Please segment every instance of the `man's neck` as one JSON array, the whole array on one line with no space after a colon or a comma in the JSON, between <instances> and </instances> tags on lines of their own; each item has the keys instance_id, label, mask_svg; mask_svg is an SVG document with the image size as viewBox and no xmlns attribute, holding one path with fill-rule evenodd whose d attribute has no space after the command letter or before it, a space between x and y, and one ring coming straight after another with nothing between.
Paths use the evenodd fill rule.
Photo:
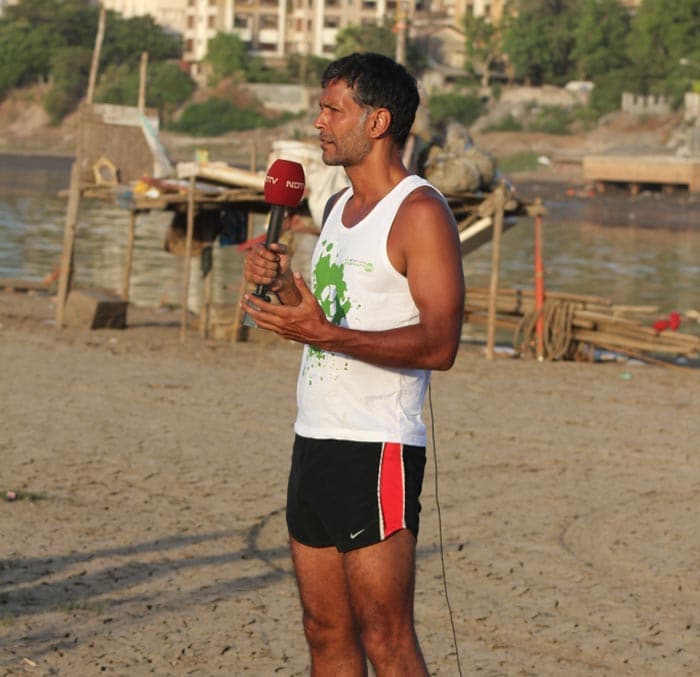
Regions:
<instances>
[{"instance_id":1,"label":"man's neck","mask_svg":"<svg viewBox=\"0 0 700 677\"><path fill-rule=\"evenodd\" d=\"M402 162L400 154L397 150L386 157L369 155L360 164L346 168L346 172L353 189L353 200L357 203L363 205L370 205L375 204L388 193L404 178L409 174Z\"/></svg>"}]
</instances>

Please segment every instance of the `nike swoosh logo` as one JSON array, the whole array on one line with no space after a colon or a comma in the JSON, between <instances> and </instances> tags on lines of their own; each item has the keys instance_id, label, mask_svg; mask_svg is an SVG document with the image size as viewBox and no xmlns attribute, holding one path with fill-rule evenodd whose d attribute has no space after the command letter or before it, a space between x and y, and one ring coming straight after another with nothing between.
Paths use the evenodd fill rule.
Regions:
<instances>
[{"instance_id":1,"label":"nike swoosh logo","mask_svg":"<svg viewBox=\"0 0 700 677\"><path fill-rule=\"evenodd\" d=\"M356 532L350 533L350 539L353 540L366 531L366 529L362 529Z\"/></svg>"}]
</instances>

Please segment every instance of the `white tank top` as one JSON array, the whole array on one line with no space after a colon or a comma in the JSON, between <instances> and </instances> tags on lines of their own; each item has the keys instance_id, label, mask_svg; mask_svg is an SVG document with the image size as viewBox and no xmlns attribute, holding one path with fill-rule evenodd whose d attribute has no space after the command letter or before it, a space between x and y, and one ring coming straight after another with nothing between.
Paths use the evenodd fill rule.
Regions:
<instances>
[{"instance_id":1,"label":"white tank top","mask_svg":"<svg viewBox=\"0 0 700 677\"><path fill-rule=\"evenodd\" d=\"M353 191L350 187L336 202L327 218L312 258L311 288L330 322L353 329L377 331L419 323L419 313L412 299L406 278L392 266L387 253L387 239L396 214L405 197L420 186L431 186L424 178L412 175L405 178L381 200L365 218L349 229L342 224L342 212ZM430 371L378 367L344 354L324 351L306 345L304 351L297 387L298 413L294 432L305 437L400 443L424 446L426 442L425 426L421 417Z\"/></svg>"}]
</instances>

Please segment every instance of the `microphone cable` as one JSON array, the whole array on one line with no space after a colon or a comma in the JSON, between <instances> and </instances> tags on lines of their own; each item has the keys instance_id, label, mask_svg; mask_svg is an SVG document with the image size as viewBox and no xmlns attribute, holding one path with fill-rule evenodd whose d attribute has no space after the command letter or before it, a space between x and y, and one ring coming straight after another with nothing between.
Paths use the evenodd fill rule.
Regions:
<instances>
[{"instance_id":1,"label":"microphone cable","mask_svg":"<svg viewBox=\"0 0 700 677\"><path fill-rule=\"evenodd\" d=\"M430 382L428 385L428 399L431 423L431 432L433 453L434 469L434 481L435 499L437 511L439 544L442 573L443 586L448 613L449 617L459 676L463 677L460 655L453 615L453 611L449 598L445 559L441 509L439 497L438 466L436 442L435 422L432 398L432 387Z\"/></svg>"}]
</instances>

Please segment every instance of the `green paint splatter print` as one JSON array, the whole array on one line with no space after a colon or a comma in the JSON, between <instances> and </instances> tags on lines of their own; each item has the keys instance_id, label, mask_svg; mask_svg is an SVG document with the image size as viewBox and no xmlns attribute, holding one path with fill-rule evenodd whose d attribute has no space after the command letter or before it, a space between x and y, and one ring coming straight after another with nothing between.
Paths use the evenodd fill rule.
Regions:
<instances>
[{"instance_id":1,"label":"green paint splatter print","mask_svg":"<svg viewBox=\"0 0 700 677\"><path fill-rule=\"evenodd\" d=\"M347 287L344 277L344 266L333 262L333 244L323 240L324 253L320 255L314 270L314 283L313 292L329 321L339 326L352 306L351 302L347 297ZM327 357L326 352L309 345L309 361L306 368L310 368L312 364L319 364Z\"/></svg>"},{"instance_id":2,"label":"green paint splatter print","mask_svg":"<svg viewBox=\"0 0 700 677\"><path fill-rule=\"evenodd\" d=\"M344 279L344 266L332 262L332 255L331 251L333 246L324 242L325 253L320 256L314 270L315 285L313 291L327 318L334 324L339 325L347 315L351 307L350 301L347 297L347 286Z\"/></svg>"}]
</instances>

